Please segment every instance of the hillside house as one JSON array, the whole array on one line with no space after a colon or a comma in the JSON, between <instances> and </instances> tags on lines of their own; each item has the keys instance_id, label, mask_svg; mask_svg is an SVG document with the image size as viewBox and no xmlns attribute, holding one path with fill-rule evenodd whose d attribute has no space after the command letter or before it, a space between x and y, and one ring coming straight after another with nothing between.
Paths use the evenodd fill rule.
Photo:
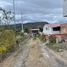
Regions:
<instances>
[{"instance_id":1,"label":"hillside house","mask_svg":"<svg viewBox=\"0 0 67 67\"><path fill-rule=\"evenodd\" d=\"M43 29L43 33L46 37L46 39L49 39L50 36L56 37L56 41L57 43L62 41L63 39L65 41L67 38L67 23L63 24L48 24L44 25Z\"/></svg>"}]
</instances>

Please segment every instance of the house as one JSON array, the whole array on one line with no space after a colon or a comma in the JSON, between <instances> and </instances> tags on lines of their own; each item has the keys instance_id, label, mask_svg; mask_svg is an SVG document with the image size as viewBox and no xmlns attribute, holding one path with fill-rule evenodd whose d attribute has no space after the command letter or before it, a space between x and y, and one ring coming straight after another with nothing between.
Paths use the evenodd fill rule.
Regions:
<instances>
[{"instance_id":1,"label":"house","mask_svg":"<svg viewBox=\"0 0 67 67\"><path fill-rule=\"evenodd\" d=\"M39 28L41 32L42 30L44 25L49 23L47 22L29 22L23 25L24 28L24 32L26 30L30 30L28 31L33 33L36 32L36 34L39 30Z\"/></svg>"},{"instance_id":2,"label":"house","mask_svg":"<svg viewBox=\"0 0 67 67\"><path fill-rule=\"evenodd\" d=\"M33 35L35 35L39 33L39 29L30 29L30 33Z\"/></svg>"},{"instance_id":3,"label":"house","mask_svg":"<svg viewBox=\"0 0 67 67\"><path fill-rule=\"evenodd\" d=\"M62 39L65 40L67 39L67 23L63 24L48 24L44 25L43 30L43 35L45 35L47 40L48 40L50 36L55 37L56 37L56 41L57 43L62 41Z\"/></svg>"}]
</instances>

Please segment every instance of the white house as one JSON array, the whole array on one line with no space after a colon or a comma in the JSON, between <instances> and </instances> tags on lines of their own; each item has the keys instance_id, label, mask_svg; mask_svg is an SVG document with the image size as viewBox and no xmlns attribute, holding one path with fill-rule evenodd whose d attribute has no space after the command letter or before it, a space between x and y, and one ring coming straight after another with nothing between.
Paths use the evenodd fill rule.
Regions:
<instances>
[{"instance_id":1,"label":"white house","mask_svg":"<svg viewBox=\"0 0 67 67\"><path fill-rule=\"evenodd\" d=\"M60 24L46 24L45 26L44 24L43 30L43 34L46 35L54 35L52 34L56 35L54 34L60 34Z\"/></svg>"},{"instance_id":2,"label":"white house","mask_svg":"<svg viewBox=\"0 0 67 67\"><path fill-rule=\"evenodd\" d=\"M55 37L56 39L56 41L57 43L62 40L62 39L67 40L67 23L65 24L48 24L44 25L43 30L43 35L45 35L46 40L49 40L49 37Z\"/></svg>"}]
</instances>

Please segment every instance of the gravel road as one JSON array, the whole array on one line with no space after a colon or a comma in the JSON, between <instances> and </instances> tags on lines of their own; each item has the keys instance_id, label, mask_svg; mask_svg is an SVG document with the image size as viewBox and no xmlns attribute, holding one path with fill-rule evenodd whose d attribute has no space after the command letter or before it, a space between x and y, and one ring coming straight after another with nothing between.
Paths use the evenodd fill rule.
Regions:
<instances>
[{"instance_id":1,"label":"gravel road","mask_svg":"<svg viewBox=\"0 0 67 67\"><path fill-rule=\"evenodd\" d=\"M63 60L58 58L58 55L57 58L54 54L56 53L52 53L47 47L43 45L44 44L37 39L37 40L30 39L23 47L21 45L20 51L19 49L17 53L16 51L16 54L12 55L14 56L11 56L4 61L4 62L0 64L0 67L67 67L67 65Z\"/></svg>"},{"instance_id":2,"label":"gravel road","mask_svg":"<svg viewBox=\"0 0 67 67\"><path fill-rule=\"evenodd\" d=\"M67 67L67 62L64 62L64 59L57 55L55 54L57 53L55 53L49 49L44 45L41 43L39 45L42 53L44 57L46 57L50 64L50 67Z\"/></svg>"}]
</instances>

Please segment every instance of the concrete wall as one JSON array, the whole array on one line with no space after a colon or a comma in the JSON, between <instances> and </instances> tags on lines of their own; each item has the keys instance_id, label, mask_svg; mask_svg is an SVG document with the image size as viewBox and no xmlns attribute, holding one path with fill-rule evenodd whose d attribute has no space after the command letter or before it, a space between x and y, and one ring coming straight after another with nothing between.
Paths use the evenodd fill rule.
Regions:
<instances>
[{"instance_id":1,"label":"concrete wall","mask_svg":"<svg viewBox=\"0 0 67 67\"><path fill-rule=\"evenodd\" d=\"M46 25L43 27L43 33L44 35L55 34L60 34L60 31L53 31L53 28L52 30L53 27L50 27Z\"/></svg>"},{"instance_id":2,"label":"concrete wall","mask_svg":"<svg viewBox=\"0 0 67 67\"><path fill-rule=\"evenodd\" d=\"M67 27L66 26L62 26L64 27L61 27L61 34L67 34Z\"/></svg>"},{"instance_id":3,"label":"concrete wall","mask_svg":"<svg viewBox=\"0 0 67 67\"><path fill-rule=\"evenodd\" d=\"M48 34L46 35L52 34L52 29L46 25L43 27L43 34Z\"/></svg>"}]
</instances>

